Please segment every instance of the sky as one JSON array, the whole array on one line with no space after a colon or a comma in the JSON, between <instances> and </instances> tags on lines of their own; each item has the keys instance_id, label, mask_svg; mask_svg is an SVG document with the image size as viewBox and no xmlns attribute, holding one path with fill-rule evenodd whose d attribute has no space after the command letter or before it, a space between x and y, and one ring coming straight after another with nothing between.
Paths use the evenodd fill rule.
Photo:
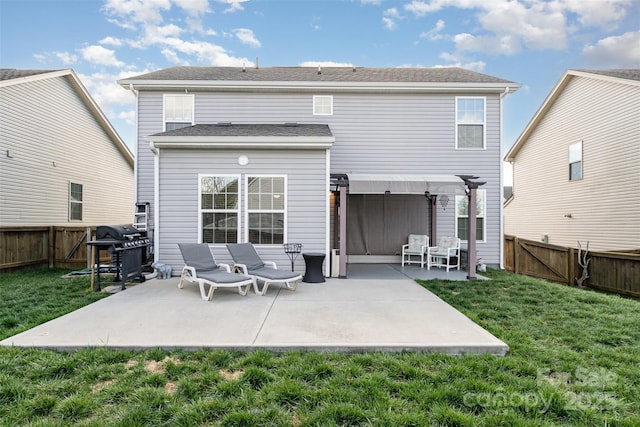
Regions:
<instances>
[{"instance_id":1,"label":"sky","mask_svg":"<svg viewBox=\"0 0 640 427\"><path fill-rule=\"evenodd\" d=\"M116 84L119 79L177 65L220 66L268 66L461 67L519 83L523 86L504 100L503 150L506 154L566 69L640 68L640 0L267 0L0 0L0 68L39 69L73 69L125 142L133 151L135 146L135 107L133 94Z\"/></svg>"}]
</instances>

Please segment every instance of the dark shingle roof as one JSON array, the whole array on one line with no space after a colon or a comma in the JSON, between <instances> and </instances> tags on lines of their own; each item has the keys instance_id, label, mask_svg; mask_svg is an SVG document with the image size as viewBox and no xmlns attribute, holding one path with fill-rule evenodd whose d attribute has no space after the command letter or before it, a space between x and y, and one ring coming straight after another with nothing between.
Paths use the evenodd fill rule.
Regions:
<instances>
[{"instance_id":1,"label":"dark shingle roof","mask_svg":"<svg viewBox=\"0 0 640 427\"><path fill-rule=\"evenodd\" d=\"M173 137L271 137L331 137L332 133L328 125L320 124L293 124L199 124L152 135L152 136Z\"/></svg>"},{"instance_id":2,"label":"dark shingle roof","mask_svg":"<svg viewBox=\"0 0 640 427\"><path fill-rule=\"evenodd\" d=\"M0 81L32 76L35 75L48 73L58 70L37 70L15 69L10 69L0 68Z\"/></svg>"},{"instance_id":3,"label":"dark shingle roof","mask_svg":"<svg viewBox=\"0 0 640 427\"><path fill-rule=\"evenodd\" d=\"M640 69L615 69L601 70L597 70L581 69L583 70L576 70L588 73L604 75L612 77L621 78L631 80L640 80Z\"/></svg>"},{"instance_id":4,"label":"dark shingle roof","mask_svg":"<svg viewBox=\"0 0 640 427\"><path fill-rule=\"evenodd\" d=\"M243 67L211 67L177 66L121 80L122 84L132 81L230 81L277 82L344 82L391 83L395 82L418 83L515 83L510 81L460 68L371 68L323 67L318 74L318 68L310 67L283 67L247 68L243 71Z\"/></svg>"}]
</instances>

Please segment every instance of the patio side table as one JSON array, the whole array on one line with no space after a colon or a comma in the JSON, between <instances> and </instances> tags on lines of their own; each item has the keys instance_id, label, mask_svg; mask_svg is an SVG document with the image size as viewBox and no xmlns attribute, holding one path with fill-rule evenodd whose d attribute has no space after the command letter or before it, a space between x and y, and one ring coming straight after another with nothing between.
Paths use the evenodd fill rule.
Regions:
<instances>
[{"instance_id":1,"label":"patio side table","mask_svg":"<svg viewBox=\"0 0 640 427\"><path fill-rule=\"evenodd\" d=\"M326 254L322 253L302 253L305 263L306 268L305 270L305 274L302 280L303 282L312 283L324 283L325 279L322 270L322 265L325 258Z\"/></svg>"}]
</instances>

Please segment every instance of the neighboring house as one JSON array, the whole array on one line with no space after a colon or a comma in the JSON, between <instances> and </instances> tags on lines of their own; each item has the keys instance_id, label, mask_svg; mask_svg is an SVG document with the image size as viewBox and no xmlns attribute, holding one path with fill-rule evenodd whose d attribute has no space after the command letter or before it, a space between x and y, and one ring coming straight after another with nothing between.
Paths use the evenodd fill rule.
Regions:
<instances>
[{"instance_id":1,"label":"neighboring house","mask_svg":"<svg viewBox=\"0 0 640 427\"><path fill-rule=\"evenodd\" d=\"M113 128L72 70L32 70L0 69L0 227L35 226L83 226L105 224L132 223L134 210L133 187L134 157Z\"/></svg>"},{"instance_id":2,"label":"neighboring house","mask_svg":"<svg viewBox=\"0 0 640 427\"><path fill-rule=\"evenodd\" d=\"M640 70L568 70L563 75L504 159L513 164L513 196L505 205L505 234L570 247L578 247L578 241L594 250L640 249Z\"/></svg>"},{"instance_id":3,"label":"neighboring house","mask_svg":"<svg viewBox=\"0 0 640 427\"><path fill-rule=\"evenodd\" d=\"M340 276L345 276L347 262L400 262L401 247L410 233L437 236L458 235L465 239L467 231L465 186L455 174L474 175L486 183L478 193L478 254L486 264L500 265L502 248L501 122L503 97L521 86L510 81L458 68L322 68L286 67L253 68L215 67L174 67L118 81L138 96L137 202L150 202L153 219L156 258L179 269L182 265L177 242L208 242L221 262L230 261L224 243L249 241L255 243L262 256L284 266L290 264L281 243L303 243L303 252L323 252L329 257L332 249L341 248ZM305 268L300 258L295 268Z\"/></svg>"}]
</instances>

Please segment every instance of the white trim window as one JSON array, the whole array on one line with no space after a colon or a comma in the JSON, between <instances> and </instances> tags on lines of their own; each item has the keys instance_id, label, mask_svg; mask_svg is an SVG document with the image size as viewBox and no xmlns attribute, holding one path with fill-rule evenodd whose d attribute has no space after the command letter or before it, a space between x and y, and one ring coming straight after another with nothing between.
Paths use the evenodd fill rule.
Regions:
<instances>
[{"instance_id":1,"label":"white trim window","mask_svg":"<svg viewBox=\"0 0 640 427\"><path fill-rule=\"evenodd\" d=\"M194 95L188 94L164 94L163 101L164 102L163 115L164 130L168 131L192 125L194 124Z\"/></svg>"},{"instance_id":2,"label":"white trim window","mask_svg":"<svg viewBox=\"0 0 640 427\"><path fill-rule=\"evenodd\" d=\"M313 98L313 115L333 115L333 96L327 95L314 95Z\"/></svg>"},{"instance_id":3,"label":"white trim window","mask_svg":"<svg viewBox=\"0 0 640 427\"><path fill-rule=\"evenodd\" d=\"M455 214L456 218L456 236L463 241L468 241L469 233L468 209L469 201L468 196L464 195L456 195L456 210ZM476 242L486 242L486 190L476 190Z\"/></svg>"},{"instance_id":4,"label":"white trim window","mask_svg":"<svg viewBox=\"0 0 640 427\"><path fill-rule=\"evenodd\" d=\"M246 207L247 241L257 245L282 245L286 240L286 193L286 176L273 176L253 175L246 177Z\"/></svg>"},{"instance_id":5,"label":"white trim window","mask_svg":"<svg viewBox=\"0 0 640 427\"><path fill-rule=\"evenodd\" d=\"M69 213L68 217L70 221L82 221L83 217L83 185L78 183L69 182Z\"/></svg>"},{"instance_id":6,"label":"white trim window","mask_svg":"<svg viewBox=\"0 0 640 427\"><path fill-rule=\"evenodd\" d=\"M456 97L456 127L455 131L456 135L456 149L486 149L486 97Z\"/></svg>"},{"instance_id":7,"label":"white trim window","mask_svg":"<svg viewBox=\"0 0 640 427\"><path fill-rule=\"evenodd\" d=\"M240 199L239 176L199 175L199 241L203 243L220 244L235 243L239 242L240 229L239 224Z\"/></svg>"},{"instance_id":8,"label":"white trim window","mask_svg":"<svg viewBox=\"0 0 640 427\"><path fill-rule=\"evenodd\" d=\"M569 181L582 180L582 169L583 147L582 141L580 142L569 145Z\"/></svg>"}]
</instances>

